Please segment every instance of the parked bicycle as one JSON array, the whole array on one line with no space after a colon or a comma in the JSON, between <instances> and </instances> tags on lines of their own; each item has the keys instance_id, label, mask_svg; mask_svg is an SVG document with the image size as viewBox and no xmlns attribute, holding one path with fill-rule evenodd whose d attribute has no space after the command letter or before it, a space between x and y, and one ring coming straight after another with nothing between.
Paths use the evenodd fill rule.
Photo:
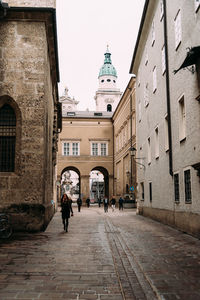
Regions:
<instances>
[{"instance_id":1,"label":"parked bicycle","mask_svg":"<svg viewBox=\"0 0 200 300\"><path fill-rule=\"evenodd\" d=\"M0 238L9 238L12 234L12 229L11 224L10 224L8 215L7 215L4 213L0 213Z\"/></svg>"}]
</instances>

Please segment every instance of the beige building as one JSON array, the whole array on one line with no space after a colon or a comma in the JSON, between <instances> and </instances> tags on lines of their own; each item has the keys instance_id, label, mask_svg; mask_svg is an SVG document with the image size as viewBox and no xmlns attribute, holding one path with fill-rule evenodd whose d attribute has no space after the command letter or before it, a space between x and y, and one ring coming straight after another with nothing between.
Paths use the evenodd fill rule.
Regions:
<instances>
[{"instance_id":1,"label":"beige building","mask_svg":"<svg viewBox=\"0 0 200 300\"><path fill-rule=\"evenodd\" d=\"M105 195L111 198L113 191L113 138L112 121L111 119L112 113L104 112L82 112L67 112L63 115L62 122L63 127L62 132L59 136L58 159L58 179L61 183L62 175L68 170L74 171L78 174L79 178L80 189L79 192L84 202L90 195L90 180L91 172L95 170L100 172L104 175L105 191Z\"/></svg>"},{"instance_id":2,"label":"beige building","mask_svg":"<svg viewBox=\"0 0 200 300\"><path fill-rule=\"evenodd\" d=\"M136 78L132 77L129 82L125 91L112 117L113 123L114 149L114 194L118 197L122 195L130 195L134 200L136 193L136 163L134 158L131 154L131 148L136 148L136 144L135 109L135 79Z\"/></svg>"},{"instance_id":3,"label":"beige building","mask_svg":"<svg viewBox=\"0 0 200 300\"><path fill-rule=\"evenodd\" d=\"M59 78L56 41L55 1L16 1L12 0L7 3L0 3L0 13L1 17L0 30L0 63L1 67L0 76L0 200L0 210L10 213L14 229L31 231L44 230L54 213L54 202L56 198L55 172L58 132L61 127L60 106L58 99L57 83Z\"/></svg>"},{"instance_id":4,"label":"beige building","mask_svg":"<svg viewBox=\"0 0 200 300\"><path fill-rule=\"evenodd\" d=\"M136 118L137 156L142 158L145 167L137 170L137 179L139 188L138 201L140 213L176 227L199 237L200 227L200 108L199 102L200 88L199 72L200 58L200 41L199 37L200 19L200 2L196 0L189 1L185 0L168 1L164 0L146 0L130 71L137 75L136 86Z\"/></svg>"}]
</instances>

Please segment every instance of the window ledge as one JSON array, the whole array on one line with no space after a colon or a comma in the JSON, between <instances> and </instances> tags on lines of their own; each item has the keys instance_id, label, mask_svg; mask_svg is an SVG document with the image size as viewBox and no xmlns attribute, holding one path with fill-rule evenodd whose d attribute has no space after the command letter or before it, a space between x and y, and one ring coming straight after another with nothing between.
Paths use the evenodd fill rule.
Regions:
<instances>
[{"instance_id":1,"label":"window ledge","mask_svg":"<svg viewBox=\"0 0 200 300\"><path fill-rule=\"evenodd\" d=\"M185 201L185 204L192 204L192 201Z\"/></svg>"},{"instance_id":2,"label":"window ledge","mask_svg":"<svg viewBox=\"0 0 200 300\"><path fill-rule=\"evenodd\" d=\"M180 143L182 143L186 140L186 136L180 139Z\"/></svg>"}]
</instances>

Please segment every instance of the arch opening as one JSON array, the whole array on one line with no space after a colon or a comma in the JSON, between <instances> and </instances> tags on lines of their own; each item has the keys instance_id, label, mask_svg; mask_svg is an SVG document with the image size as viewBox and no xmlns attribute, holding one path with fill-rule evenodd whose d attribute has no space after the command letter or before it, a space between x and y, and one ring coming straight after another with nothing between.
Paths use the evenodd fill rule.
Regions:
<instances>
[{"instance_id":1,"label":"arch opening","mask_svg":"<svg viewBox=\"0 0 200 300\"><path fill-rule=\"evenodd\" d=\"M78 200L77 199L80 195L80 173L78 169L74 167L68 167L64 169L61 174L61 198L64 193L65 193L71 198L74 203Z\"/></svg>"},{"instance_id":2,"label":"arch opening","mask_svg":"<svg viewBox=\"0 0 200 300\"><path fill-rule=\"evenodd\" d=\"M90 188L90 196L91 202L92 202L96 203L100 201L102 202L104 197L109 197L109 176L108 172L105 168L98 166L94 168L93 168L90 173L90 180L89 178L90 184L89 182Z\"/></svg>"}]
</instances>

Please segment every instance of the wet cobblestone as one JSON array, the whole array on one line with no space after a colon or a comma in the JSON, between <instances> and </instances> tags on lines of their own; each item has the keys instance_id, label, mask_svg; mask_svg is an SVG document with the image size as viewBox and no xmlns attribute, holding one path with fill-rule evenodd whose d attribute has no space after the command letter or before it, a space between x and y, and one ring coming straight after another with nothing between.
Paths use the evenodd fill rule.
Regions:
<instances>
[{"instance_id":1,"label":"wet cobblestone","mask_svg":"<svg viewBox=\"0 0 200 300\"><path fill-rule=\"evenodd\" d=\"M169 299L193 300L200 299L200 241L188 235L182 233L169 227L140 216L136 216L134 210L127 210L104 213L103 208L91 207L85 208L79 213L75 211L74 217L70 219L69 233L63 231L60 212L56 213L45 233L30 234L22 233L16 234L8 241L0 240L0 260L1 264L0 275L0 300L17 299L59 299L118 300Z\"/></svg>"}]
</instances>

